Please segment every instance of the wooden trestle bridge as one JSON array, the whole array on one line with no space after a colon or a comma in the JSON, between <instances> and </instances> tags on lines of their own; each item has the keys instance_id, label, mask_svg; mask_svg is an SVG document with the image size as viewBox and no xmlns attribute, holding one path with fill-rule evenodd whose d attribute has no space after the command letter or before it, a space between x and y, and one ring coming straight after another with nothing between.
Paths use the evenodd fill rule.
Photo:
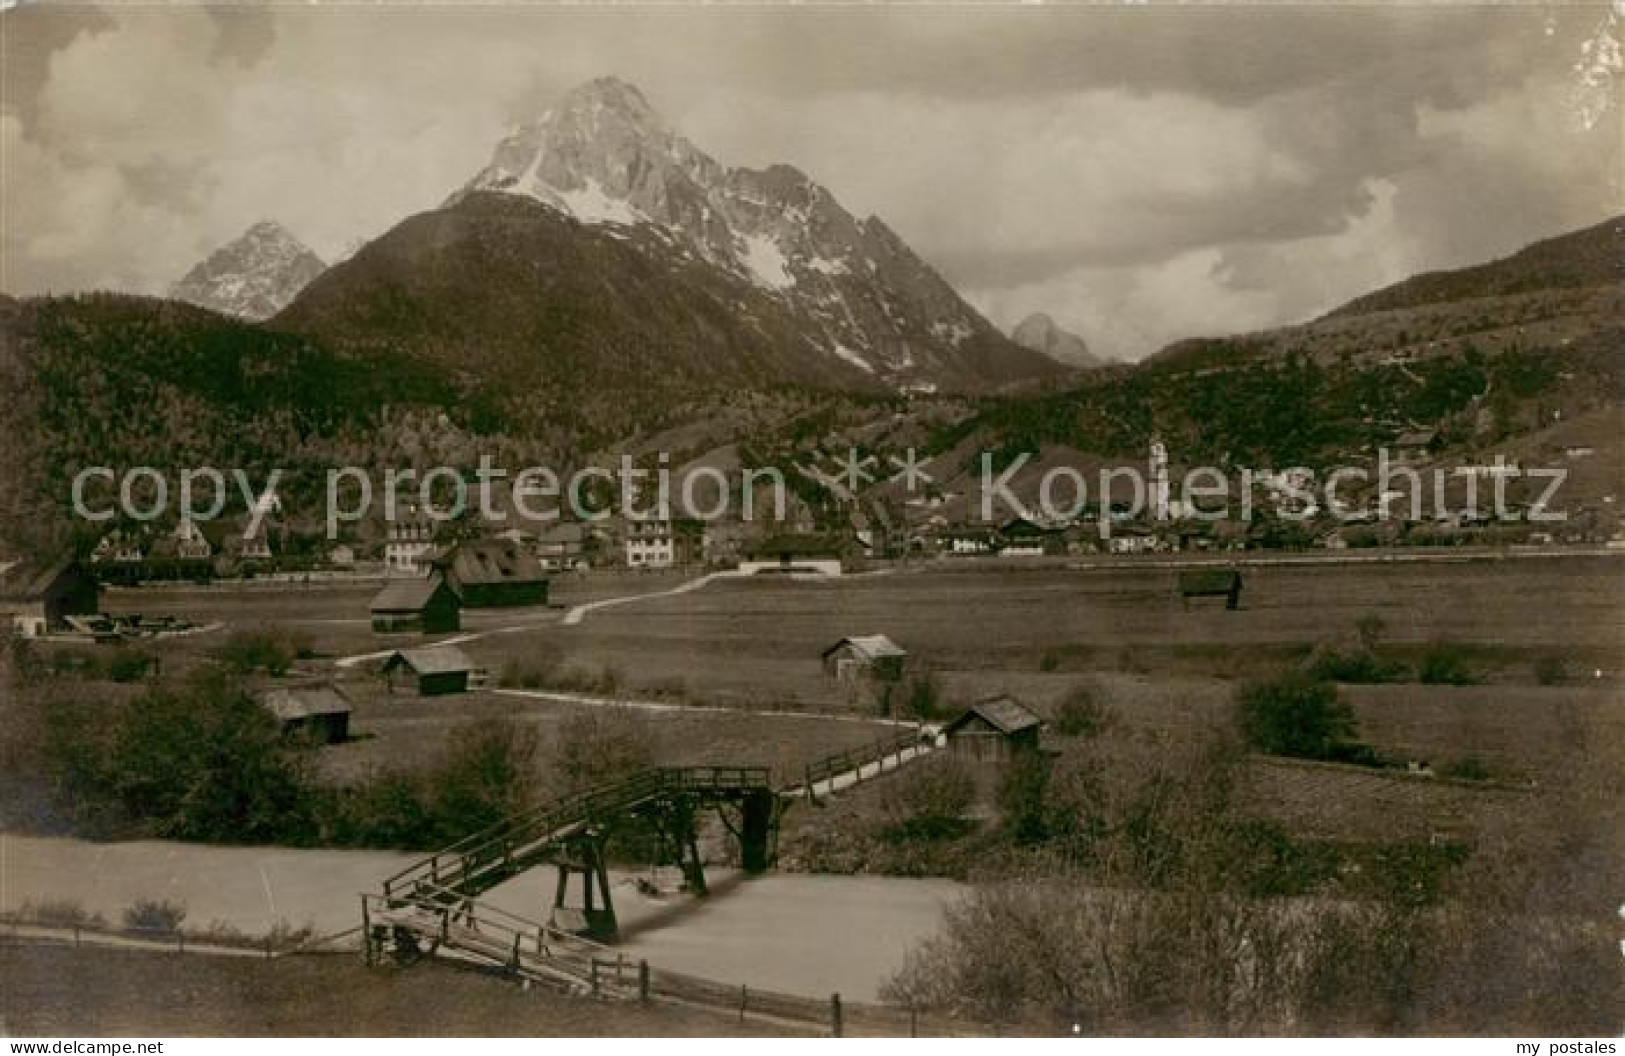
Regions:
<instances>
[{"instance_id":1,"label":"wooden trestle bridge","mask_svg":"<svg viewBox=\"0 0 1625 1056\"><path fill-rule=\"evenodd\" d=\"M616 960L604 944L615 940L618 931L605 862L605 844L615 829L635 820L652 827L676 857L689 891L703 895L706 881L697 842L697 820L712 809L739 844L739 862L746 873L764 873L775 859L780 818L786 806L797 798L815 798L820 787L833 791L832 768L849 766L859 780L867 767L879 774L890 758L899 766L925 752L918 731L910 731L808 767L802 783L775 789L767 767L713 766L656 768L510 816L414 863L384 881L380 893L362 896L364 948L369 962L390 957L402 963L441 949L502 967L525 978L602 989L628 985L622 972L612 979L600 976L599 965ZM521 917L479 901L482 895L519 874L549 864L558 871L552 918L545 922Z\"/></svg>"}]
</instances>

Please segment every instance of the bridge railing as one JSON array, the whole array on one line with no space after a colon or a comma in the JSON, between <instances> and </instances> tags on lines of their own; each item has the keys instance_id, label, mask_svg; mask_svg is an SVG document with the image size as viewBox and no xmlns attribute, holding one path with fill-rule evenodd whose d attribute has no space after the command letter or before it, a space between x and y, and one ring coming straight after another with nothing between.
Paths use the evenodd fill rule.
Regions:
<instances>
[{"instance_id":1,"label":"bridge railing","mask_svg":"<svg viewBox=\"0 0 1625 1056\"><path fill-rule=\"evenodd\" d=\"M878 762L909 749L921 747L925 734L922 729L917 728L833 754L808 765L803 771L803 787L810 797L816 783L828 781L839 775L860 770L862 767Z\"/></svg>"},{"instance_id":2,"label":"bridge railing","mask_svg":"<svg viewBox=\"0 0 1625 1056\"><path fill-rule=\"evenodd\" d=\"M362 896L364 927L398 926L447 948L500 964L511 970L543 975L598 991L602 985L597 965L616 958L607 947L552 926L471 899L447 903L414 897L392 897L368 894ZM362 936L371 956L373 936ZM415 918L402 918L402 911L415 914Z\"/></svg>"}]
</instances>

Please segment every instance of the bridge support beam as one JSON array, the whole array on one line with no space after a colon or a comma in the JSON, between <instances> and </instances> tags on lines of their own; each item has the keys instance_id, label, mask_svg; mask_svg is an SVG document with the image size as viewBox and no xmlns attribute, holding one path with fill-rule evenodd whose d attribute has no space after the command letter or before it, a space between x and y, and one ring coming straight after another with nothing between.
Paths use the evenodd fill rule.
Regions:
<instances>
[{"instance_id":1,"label":"bridge support beam","mask_svg":"<svg viewBox=\"0 0 1625 1056\"><path fill-rule=\"evenodd\" d=\"M748 873L763 873L770 867L773 855L778 817L776 798L772 791L763 789L746 793L741 800L741 825L739 831L742 869Z\"/></svg>"}]
</instances>

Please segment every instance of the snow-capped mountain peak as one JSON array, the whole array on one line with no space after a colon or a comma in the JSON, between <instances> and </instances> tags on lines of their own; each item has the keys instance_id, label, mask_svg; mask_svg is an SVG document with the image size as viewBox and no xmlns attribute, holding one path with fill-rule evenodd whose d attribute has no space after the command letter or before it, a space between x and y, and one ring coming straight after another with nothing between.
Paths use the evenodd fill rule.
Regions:
<instances>
[{"instance_id":1,"label":"snow-capped mountain peak","mask_svg":"<svg viewBox=\"0 0 1625 1056\"><path fill-rule=\"evenodd\" d=\"M500 141L489 162L451 201L485 190L533 198L588 225L651 226L689 254L726 271L791 308L806 321L810 342L830 356L900 388L943 375L949 364L964 361L966 343L1002 342L1002 337L878 219L857 220L827 190L790 165L774 165L762 170L726 167L698 148L663 118L634 85L610 76L582 84Z\"/></svg>"},{"instance_id":2,"label":"snow-capped mountain peak","mask_svg":"<svg viewBox=\"0 0 1625 1056\"><path fill-rule=\"evenodd\" d=\"M286 306L305 286L327 269L323 261L279 223L265 219L251 226L244 234L215 250L204 260L193 267L169 292L172 297L206 308L254 320L266 319Z\"/></svg>"}]
</instances>

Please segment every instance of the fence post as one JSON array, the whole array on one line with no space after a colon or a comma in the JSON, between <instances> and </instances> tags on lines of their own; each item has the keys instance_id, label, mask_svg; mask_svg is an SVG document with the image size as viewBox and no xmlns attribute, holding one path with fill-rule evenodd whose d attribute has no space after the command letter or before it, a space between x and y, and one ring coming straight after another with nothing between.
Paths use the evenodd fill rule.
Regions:
<instances>
[{"instance_id":1,"label":"fence post","mask_svg":"<svg viewBox=\"0 0 1625 1056\"><path fill-rule=\"evenodd\" d=\"M910 1029L910 1038L919 1038L918 1029L918 1009L911 1003L909 1007Z\"/></svg>"},{"instance_id":2,"label":"fence post","mask_svg":"<svg viewBox=\"0 0 1625 1056\"><path fill-rule=\"evenodd\" d=\"M650 996L650 987L651 981L649 964L645 958L639 961L639 999L641 1003L648 1003Z\"/></svg>"},{"instance_id":3,"label":"fence post","mask_svg":"<svg viewBox=\"0 0 1625 1056\"><path fill-rule=\"evenodd\" d=\"M594 956L589 956L589 962L590 988L592 994L597 995L600 989L598 969L599 965L598 959Z\"/></svg>"},{"instance_id":4,"label":"fence post","mask_svg":"<svg viewBox=\"0 0 1625 1056\"><path fill-rule=\"evenodd\" d=\"M75 924L73 929L74 937L74 944L77 949L81 944L81 925Z\"/></svg>"},{"instance_id":5,"label":"fence post","mask_svg":"<svg viewBox=\"0 0 1625 1056\"><path fill-rule=\"evenodd\" d=\"M177 931L176 933L177 949L178 952L184 954L185 952L185 936L183 932Z\"/></svg>"},{"instance_id":6,"label":"fence post","mask_svg":"<svg viewBox=\"0 0 1625 1056\"><path fill-rule=\"evenodd\" d=\"M740 991L739 1019L741 1022L744 1020L748 1003L748 988L746 984L741 984Z\"/></svg>"},{"instance_id":7,"label":"fence post","mask_svg":"<svg viewBox=\"0 0 1625 1056\"><path fill-rule=\"evenodd\" d=\"M841 1000L839 993L833 993L831 997L831 1021L832 1037L839 1038L844 1037L843 1028L843 1018Z\"/></svg>"}]
</instances>

